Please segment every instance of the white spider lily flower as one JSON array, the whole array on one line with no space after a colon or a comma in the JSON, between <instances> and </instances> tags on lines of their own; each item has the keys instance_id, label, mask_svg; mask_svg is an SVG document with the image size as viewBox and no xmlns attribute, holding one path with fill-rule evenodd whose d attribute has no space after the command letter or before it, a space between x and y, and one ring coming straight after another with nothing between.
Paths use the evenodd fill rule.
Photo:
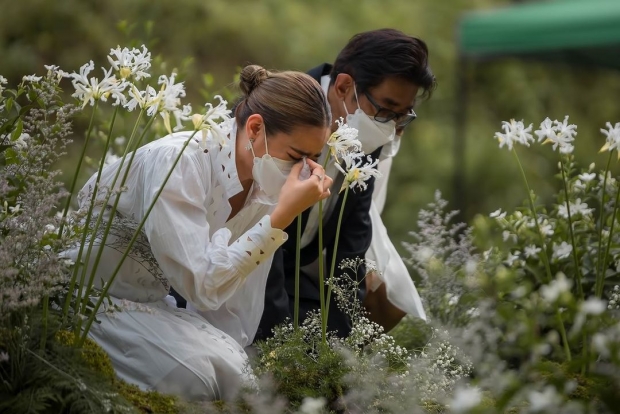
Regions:
<instances>
[{"instance_id":1,"label":"white spider lily flower","mask_svg":"<svg viewBox=\"0 0 620 414\"><path fill-rule=\"evenodd\" d=\"M535 141L530 133L532 129L532 123L526 128L523 122L512 119L510 122L502 121L502 128L505 133L495 132L494 138L498 139L500 149L505 145L511 151L515 142L529 147L529 143Z\"/></svg>"},{"instance_id":2,"label":"white spider lily flower","mask_svg":"<svg viewBox=\"0 0 620 414\"><path fill-rule=\"evenodd\" d=\"M220 101L218 105L214 106L210 103L206 103L205 106L207 109L204 115L195 114L191 117L195 132L200 130L202 134L202 138L200 146L203 149L207 149L207 140L208 132L211 131L213 137L220 145L225 146L226 145L226 138L229 134L233 125L231 116L232 112L227 107L228 102L219 95L214 96Z\"/></svg>"},{"instance_id":3,"label":"white spider lily flower","mask_svg":"<svg viewBox=\"0 0 620 414\"><path fill-rule=\"evenodd\" d=\"M170 112L166 111L159 112L164 121L164 125L169 134L175 131L175 132L183 128L182 122L191 119L191 113L192 111L191 104L186 104L188 105L184 105L182 110L175 109ZM175 127L171 129L170 116L171 112L175 119Z\"/></svg>"},{"instance_id":4,"label":"white spider lily flower","mask_svg":"<svg viewBox=\"0 0 620 414\"><path fill-rule=\"evenodd\" d=\"M586 203L582 203L580 198L578 198L575 203L570 202L569 204L572 218L578 215L582 215L584 217L589 217L592 213L593 209L589 208ZM567 204L563 204L558 207L558 214L564 218L568 218L568 211Z\"/></svg>"},{"instance_id":5,"label":"white spider lily flower","mask_svg":"<svg viewBox=\"0 0 620 414\"><path fill-rule=\"evenodd\" d=\"M612 126L611 122L607 122L606 125L608 129L607 130L603 129L599 130L606 136L606 141L605 145L601 148L599 152L618 150L618 159L620 159L620 122L619 122Z\"/></svg>"},{"instance_id":6,"label":"white spider lily flower","mask_svg":"<svg viewBox=\"0 0 620 414\"><path fill-rule=\"evenodd\" d=\"M361 143L357 138L358 134L358 130L349 126L345 123L343 117L336 121L338 128L334 133L333 132L327 142L327 144L330 148L331 153L338 162L338 156L341 156L348 152L354 151L355 152L359 152L362 147Z\"/></svg>"},{"instance_id":7,"label":"white spider lily flower","mask_svg":"<svg viewBox=\"0 0 620 414\"><path fill-rule=\"evenodd\" d=\"M552 259L554 259L561 260L566 258L569 257L573 250L572 245L569 244L565 242L563 242L559 245L553 242L553 250Z\"/></svg>"},{"instance_id":8,"label":"white spider lily flower","mask_svg":"<svg viewBox=\"0 0 620 414\"><path fill-rule=\"evenodd\" d=\"M145 90L141 92L135 85L131 84L128 93L131 99L124 105L129 111L133 111L137 107L146 110L148 116L152 116L156 113L158 106L158 93L153 87L147 86Z\"/></svg>"},{"instance_id":9,"label":"white spider lily flower","mask_svg":"<svg viewBox=\"0 0 620 414\"><path fill-rule=\"evenodd\" d=\"M151 66L151 54L147 49L145 45L142 45L142 52L140 49L134 48L130 50L126 47L122 49L118 45L116 49L111 49L108 56L108 60L114 69L119 72L120 79L126 79L132 77L136 80L140 80L152 76L147 72Z\"/></svg>"},{"instance_id":10,"label":"white spider lily flower","mask_svg":"<svg viewBox=\"0 0 620 414\"><path fill-rule=\"evenodd\" d=\"M127 86L126 82L116 79L115 75L112 75L112 69L107 70L103 69L104 76L101 81L94 77L88 78L88 74L94 69L94 64L92 60L80 68L79 74L74 72L69 75L72 79L72 83L76 91L72 96L79 100L83 103L82 108L89 104L92 106L97 99L106 102L109 96L115 99L114 105L125 104L126 98L123 93Z\"/></svg>"},{"instance_id":11,"label":"white spider lily flower","mask_svg":"<svg viewBox=\"0 0 620 414\"><path fill-rule=\"evenodd\" d=\"M551 143L554 151L559 148L559 152L565 154L573 153L574 147L571 143L575 140L577 126L573 124L568 124L568 116L565 116L563 123L555 119L553 122L547 117L540 125L540 129L535 131L535 133L538 137L538 143L544 140L543 144Z\"/></svg>"},{"instance_id":12,"label":"white spider lily flower","mask_svg":"<svg viewBox=\"0 0 620 414\"><path fill-rule=\"evenodd\" d=\"M354 190L356 186L364 190L368 189L366 181L372 177L381 177L381 173L375 168L378 163L378 159L373 160L370 155L366 157L367 163L363 165L365 153L361 152L352 152L341 155L345 165L344 169L339 163L335 163L336 168L343 173L345 177L341 189L338 191L341 192L348 187Z\"/></svg>"}]
</instances>

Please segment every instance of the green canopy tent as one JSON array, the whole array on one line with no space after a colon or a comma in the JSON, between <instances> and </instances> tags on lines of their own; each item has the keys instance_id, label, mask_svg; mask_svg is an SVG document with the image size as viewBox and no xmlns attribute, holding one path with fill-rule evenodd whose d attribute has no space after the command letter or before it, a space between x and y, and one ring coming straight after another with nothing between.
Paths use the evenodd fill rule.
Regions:
<instances>
[{"instance_id":1,"label":"green canopy tent","mask_svg":"<svg viewBox=\"0 0 620 414\"><path fill-rule=\"evenodd\" d=\"M465 145L464 134L459 133L465 128L467 89L465 74L466 68L473 62L506 57L522 57L541 60L564 61L620 69L620 0L557 0L523 4L497 9L466 13L461 20L458 29L459 55L457 73L457 97L455 154L454 195L458 209L462 211L466 204L464 199Z\"/></svg>"}]
</instances>

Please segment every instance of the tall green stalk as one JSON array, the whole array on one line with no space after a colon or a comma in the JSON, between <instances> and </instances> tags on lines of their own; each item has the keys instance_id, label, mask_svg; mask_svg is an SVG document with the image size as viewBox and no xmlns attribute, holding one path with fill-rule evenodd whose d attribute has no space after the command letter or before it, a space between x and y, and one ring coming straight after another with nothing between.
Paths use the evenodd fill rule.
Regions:
<instances>
[{"instance_id":1,"label":"tall green stalk","mask_svg":"<svg viewBox=\"0 0 620 414\"><path fill-rule=\"evenodd\" d=\"M117 210L118 204L120 200L122 192L119 191L116 197L109 216L110 218L107 222L106 227L102 236L102 247L98 249L96 257L88 281L85 285L85 291L82 297L82 312L85 311L94 282L95 275L103 252L103 244L107 237L111 228L114 216ZM130 169L138 147L143 138L146 134L155 118L153 115L147 122L132 151L129 161L119 187L120 189L124 186L129 174ZM123 168L124 162L124 158L120 164L104 203L99 214L98 223L100 223L105 213L105 208L108 204L109 198L113 192L112 189L115 188L115 182L120 172ZM89 247L89 254L94 241L97 228L94 228ZM128 147L133 146L131 141L136 137L133 135ZM88 268L87 261L84 267L84 273ZM126 149L124 157L128 154ZM138 125L139 117L136 123Z\"/></svg>"},{"instance_id":2,"label":"tall green stalk","mask_svg":"<svg viewBox=\"0 0 620 414\"><path fill-rule=\"evenodd\" d=\"M103 153L104 155L101 159L90 205L87 214L78 254L78 259L75 264L73 274L69 284L69 287L63 308L62 315L64 322L68 314L70 304L81 263L81 259L92 215L93 208L97 193L101 175L105 161L105 155L107 153L111 139L112 133L119 107L116 106L114 111L105 146ZM80 281L79 292L83 287L83 276ZM88 254L86 262L87 264L89 255ZM77 305L75 310L77 311Z\"/></svg>"},{"instance_id":3,"label":"tall green stalk","mask_svg":"<svg viewBox=\"0 0 620 414\"><path fill-rule=\"evenodd\" d=\"M535 208L531 191L523 168L515 148L513 146L513 152L521 173L528 195L528 200L535 222L541 245L541 251L544 265L546 270L547 278L547 282L550 282L552 279L548 256L544 236L542 233L538 220L537 213ZM568 361L572 361L571 353L563 320L558 308L556 306L556 316L563 343L564 352Z\"/></svg>"},{"instance_id":4,"label":"tall green stalk","mask_svg":"<svg viewBox=\"0 0 620 414\"><path fill-rule=\"evenodd\" d=\"M59 227L58 236L61 237L63 232L65 220L67 215L76 186L81 168L81 167L90 138L92 131L95 116L98 106L99 101L95 100L86 136L78 162L73 176L69 194L66 202L64 207L60 225Z\"/></svg>"},{"instance_id":5,"label":"tall green stalk","mask_svg":"<svg viewBox=\"0 0 620 414\"><path fill-rule=\"evenodd\" d=\"M81 335L79 339L78 346L82 345L86 338L98 311L126 258L129 254L133 245L139 236L145 223L166 185L184 152L196 133L196 130L185 142L167 174L144 215L127 246L119 262L113 272L108 282L104 286L91 314L88 319Z\"/></svg>"},{"instance_id":6,"label":"tall green stalk","mask_svg":"<svg viewBox=\"0 0 620 414\"><path fill-rule=\"evenodd\" d=\"M607 242L606 248L604 254L602 264L601 278L600 282L597 287L598 289L595 293L598 298L601 298L603 293L604 287L604 282L606 271L607 265L607 261L612 241L612 237L616 220L618 209L618 204L620 200L620 185L616 191L616 196L611 221L609 235Z\"/></svg>"},{"instance_id":7,"label":"tall green stalk","mask_svg":"<svg viewBox=\"0 0 620 414\"><path fill-rule=\"evenodd\" d=\"M297 217L297 233L296 256L295 279L295 286L294 309L294 326L296 330L299 325L299 299L300 277L300 268L301 264L300 255L301 248L300 243L301 243L302 223L302 216L300 213Z\"/></svg>"},{"instance_id":8,"label":"tall green stalk","mask_svg":"<svg viewBox=\"0 0 620 414\"><path fill-rule=\"evenodd\" d=\"M324 266L323 243L323 200L319 200L319 221L318 225L319 241L319 252L318 256L319 262L319 283L320 303L320 307L322 319L322 340L326 345L327 320L322 316L326 313L325 304L325 298L324 285L325 281L324 276Z\"/></svg>"},{"instance_id":9,"label":"tall green stalk","mask_svg":"<svg viewBox=\"0 0 620 414\"><path fill-rule=\"evenodd\" d=\"M326 325L327 322L329 311L332 288L331 283L334 283L334 276L336 260L337 253L341 227L344 210L349 190L349 186L347 186L345 190L337 224L335 240L334 241L334 247L331 264L329 276L330 285L328 286L328 290L326 304L326 308L324 317Z\"/></svg>"},{"instance_id":10,"label":"tall green stalk","mask_svg":"<svg viewBox=\"0 0 620 414\"><path fill-rule=\"evenodd\" d=\"M605 212L605 199L608 173L609 171L613 153L610 151L603 179L603 185L601 189L601 198L599 222L599 232L598 243L595 288L595 294L598 298L602 297L603 286L606 270L603 266L602 255L602 247ZM611 240L611 231L609 236ZM617 200L616 205L617 207Z\"/></svg>"},{"instance_id":11,"label":"tall green stalk","mask_svg":"<svg viewBox=\"0 0 620 414\"><path fill-rule=\"evenodd\" d=\"M572 217L570 207L568 187L564 165L562 158L560 158L560 166L562 175L563 187L564 187L567 212L569 228L569 234L571 239L573 258L577 281L577 285L579 297L582 301L584 298L584 294L583 290L582 281L581 271L579 265L577 247L574 235Z\"/></svg>"}]
</instances>

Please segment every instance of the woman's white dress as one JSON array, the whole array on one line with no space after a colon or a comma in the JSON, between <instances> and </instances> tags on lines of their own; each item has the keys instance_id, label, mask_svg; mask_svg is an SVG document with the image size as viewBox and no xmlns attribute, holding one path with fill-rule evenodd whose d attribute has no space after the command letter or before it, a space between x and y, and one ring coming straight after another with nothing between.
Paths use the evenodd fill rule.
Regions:
<instances>
[{"instance_id":1,"label":"woman's white dress","mask_svg":"<svg viewBox=\"0 0 620 414\"><path fill-rule=\"evenodd\" d=\"M234 218L227 222L231 209L228 199L242 190L235 166L235 130L226 145L205 151L194 137L185 150L147 219L142 232L117 275L109 292L112 300L122 311L101 313L88 334L109 354L119 377L144 389L154 389L192 399L232 398L241 384L254 380L243 348L252 342L262 314L266 280L274 252L286 239L286 232L271 227L269 215L273 207L256 201L257 189L253 189L244 207ZM123 189L109 236L96 272L96 285L109 280L138 224L145 214L190 133L182 131L153 142L137 150ZM171 285L202 315L177 308L166 299ZM108 189L121 160L103 170L99 188ZM80 207L87 207L97 177L93 176L79 194ZM95 254L90 257L89 269L93 265ZM109 219L109 207L104 214Z\"/></svg>"}]
</instances>

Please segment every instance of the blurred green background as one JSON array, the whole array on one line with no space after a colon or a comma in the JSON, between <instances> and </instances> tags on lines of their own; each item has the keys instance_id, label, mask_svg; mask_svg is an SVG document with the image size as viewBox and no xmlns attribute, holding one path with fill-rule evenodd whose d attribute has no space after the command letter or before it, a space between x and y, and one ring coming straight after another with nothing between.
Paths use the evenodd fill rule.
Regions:
<instances>
[{"instance_id":1,"label":"blurred green background","mask_svg":"<svg viewBox=\"0 0 620 414\"><path fill-rule=\"evenodd\" d=\"M426 40L430 50L430 61L439 85L431 100L420 104L416 111L419 117L407 131L391 175L384 220L397 247L415 227L418 210L431 201L435 190L439 188L451 204L463 207L463 219L470 221L477 213L486 214L501 207L507 209L520 204L526 195L513 155L498 146L493 137L502 120L521 119L537 128L543 118L563 119L566 114L578 127L576 158L584 167L595 161L602 169L607 156L596 153L605 140L598 130L608 121L620 122L620 71L581 66L580 62L546 63L509 58L469 65L463 75L468 81L469 99L464 107L456 105L457 49L456 34L459 18L466 12L504 6L512 2L497 0L304 0L176 0L172 1L122 0L1 0L0 5L0 71L14 86L25 74L42 73L44 64L57 64L67 71L77 71L81 65L91 59L98 65L107 66L106 56L111 47L146 45L157 58L154 72L169 72L175 67L186 84L189 101L197 108L217 93L228 92L238 68L251 62L273 69L307 70L322 62L332 62L351 36L358 32L385 27L393 27ZM547 204L559 183L554 177L558 156L549 148L519 148L521 159L535 190ZM454 200L454 141L466 137L462 200ZM455 111L466 111L466 130L455 131Z\"/></svg>"}]
</instances>

